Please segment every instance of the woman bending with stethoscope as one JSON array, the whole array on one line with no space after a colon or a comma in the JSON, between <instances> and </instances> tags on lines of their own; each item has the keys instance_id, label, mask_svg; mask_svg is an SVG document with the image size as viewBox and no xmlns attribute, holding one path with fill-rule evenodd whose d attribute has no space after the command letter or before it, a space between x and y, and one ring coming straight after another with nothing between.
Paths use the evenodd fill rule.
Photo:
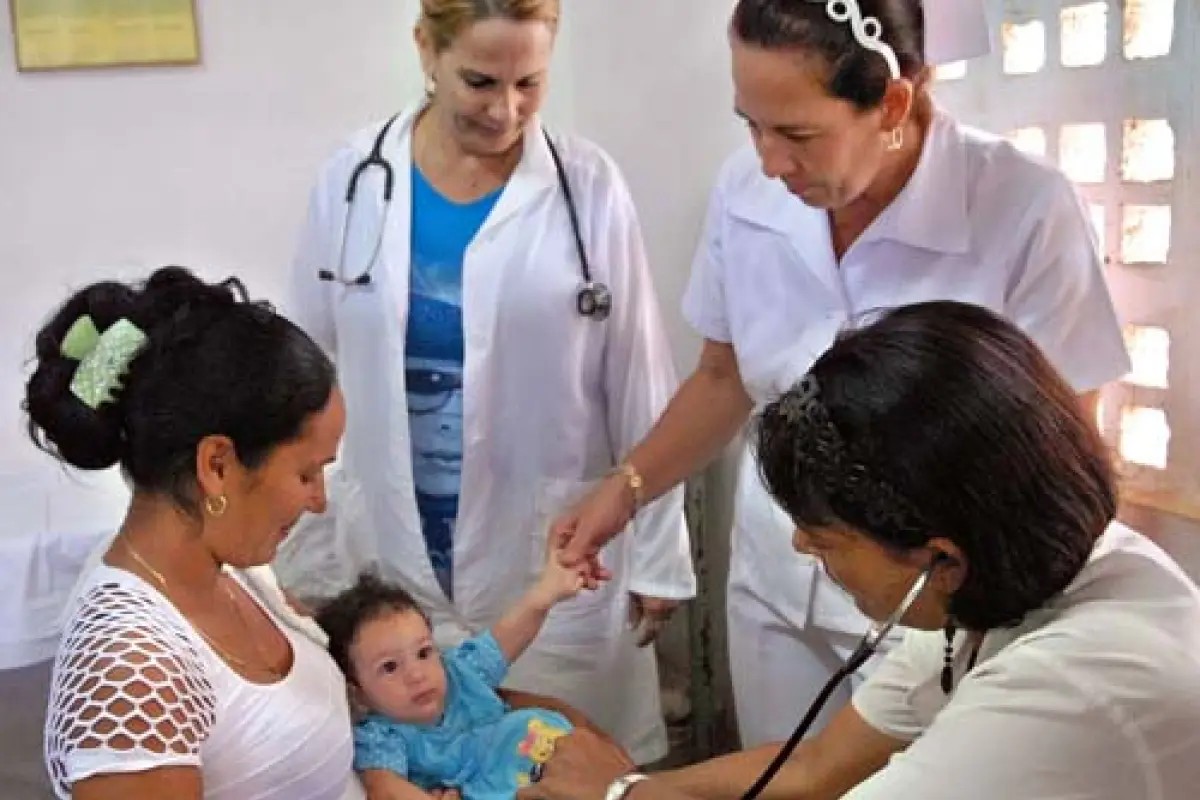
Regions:
<instances>
[{"instance_id":1,"label":"woman bending with stethoscope","mask_svg":"<svg viewBox=\"0 0 1200 800\"><path fill-rule=\"evenodd\" d=\"M557 0L501 0L485 4L455 0L424 0L416 35L427 80L427 98L418 106L357 134L328 161L314 191L295 274L294 318L335 357L349 414L343 454L331 488L338 548L348 574L371 563L409 590L432 617L438 644L451 645L491 625L531 582L544 560L549 519L587 492L649 428L677 386L632 202L617 166L597 147L576 137L546 135L538 120L560 10ZM695 593L680 492L648 507L637 519L638 535L617 542L601 556L615 579L554 610L535 645L512 667L510 685L553 695L582 710L644 764L666 754L653 650L643 647L678 601ZM630 615L643 623L631 632Z\"/></svg>"},{"instance_id":2,"label":"woman bending with stethoscope","mask_svg":"<svg viewBox=\"0 0 1200 800\"><path fill-rule=\"evenodd\" d=\"M801 380L756 415L751 438L766 490L795 523L790 545L818 560L868 619L904 624L910 630L829 724L792 752L771 743L664 774L641 775L611 746L584 732L560 740L537 782L517 796L524 800L1047 800L1194 800L1200 783L1200 590L1168 555L1142 535L1116 521L1117 488L1107 448L1071 386L1031 338L1006 319L976 305L941 301L901 306L861 329L843 332ZM778 696L808 706L814 695L799 677Z\"/></svg>"}]
</instances>

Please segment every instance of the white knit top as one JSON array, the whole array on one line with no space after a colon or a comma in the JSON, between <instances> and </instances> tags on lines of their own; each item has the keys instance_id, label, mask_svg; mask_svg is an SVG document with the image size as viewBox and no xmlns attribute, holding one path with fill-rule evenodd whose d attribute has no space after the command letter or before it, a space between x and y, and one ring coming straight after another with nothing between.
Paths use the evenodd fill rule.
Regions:
<instances>
[{"instance_id":1,"label":"white knit top","mask_svg":"<svg viewBox=\"0 0 1200 800\"><path fill-rule=\"evenodd\" d=\"M259 599L264 611L286 635L295 655L288 676L270 686L251 683L235 673L161 593L134 574L101 564L82 582L55 661L45 734L47 764L58 798L70 798L72 783L94 775L137 772L165 766L199 766L206 800L338 800L362 796L352 772L352 733L344 680L325 650L290 626Z\"/></svg>"}]
</instances>

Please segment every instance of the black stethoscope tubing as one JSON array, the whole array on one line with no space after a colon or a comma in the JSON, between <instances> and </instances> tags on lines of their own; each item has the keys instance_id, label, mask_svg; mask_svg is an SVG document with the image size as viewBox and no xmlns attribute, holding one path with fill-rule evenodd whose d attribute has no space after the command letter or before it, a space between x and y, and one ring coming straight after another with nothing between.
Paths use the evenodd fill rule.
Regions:
<instances>
[{"instance_id":1,"label":"black stethoscope tubing","mask_svg":"<svg viewBox=\"0 0 1200 800\"><path fill-rule=\"evenodd\" d=\"M318 272L319 279L328 282L337 282L347 286L367 287L371 282L371 271L382 247L383 225L370 259L362 273L349 280L345 275L346 240L351 207L356 200L360 180L367 170L374 168L382 170L384 176L383 197L385 219L392 200L395 184L395 170L383 153L384 142L400 114L396 114L386 122L376 137L368 155L355 166L348 180L345 196L346 217L341 234L341 244L338 255L338 272L323 269ZM576 297L576 309L584 317L602 321L611 314L612 300L610 289L603 283L594 281L582 234L577 208L566 171L558 150L548 132L542 127L542 133L554 163L560 189L566 204L575 247L583 283Z\"/></svg>"}]
</instances>

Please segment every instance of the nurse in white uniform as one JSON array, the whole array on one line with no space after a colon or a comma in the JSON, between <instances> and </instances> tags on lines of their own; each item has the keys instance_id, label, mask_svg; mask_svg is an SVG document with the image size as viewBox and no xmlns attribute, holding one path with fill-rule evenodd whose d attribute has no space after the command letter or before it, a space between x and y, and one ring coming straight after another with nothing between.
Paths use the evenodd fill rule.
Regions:
<instances>
[{"instance_id":1,"label":"nurse in white uniform","mask_svg":"<svg viewBox=\"0 0 1200 800\"><path fill-rule=\"evenodd\" d=\"M1116 477L1107 447L1068 384L1034 343L1009 321L975 304L940 301L904 306L866 327L845 332L816 362L807 376L759 415L752 438L767 488L795 522L794 546L816 556L868 617L881 622L894 616L910 627L907 635L821 733L785 756L778 742L647 778L611 747L587 732L560 740L538 783L519 800L767 800L1195 800L1200 782L1200 590L1155 543L1116 521ZM766 765L778 758L779 769L760 796L746 790L764 786ZM783 692L803 695L802 708L813 698L795 682Z\"/></svg>"},{"instance_id":2,"label":"nurse in white uniform","mask_svg":"<svg viewBox=\"0 0 1200 800\"><path fill-rule=\"evenodd\" d=\"M293 317L335 357L348 411L347 435L330 491L338 555L352 571L373 564L413 593L432 617L438 642L448 646L491 625L534 579L545 556L549 520L587 492L647 432L677 386L631 198L617 167L599 148L574 136L546 135L538 119L559 13L557 0L424 0L416 35L427 80L426 102L354 135L326 164L314 192L294 275ZM616 579L555 609L534 646L513 667L509 687L558 697L587 714L644 764L664 756L666 745L653 647L643 647L679 601L694 595L695 585L680 492L672 492L637 516L637 535L613 543L601 557ZM301 548L321 547L309 534Z\"/></svg>"},{"instance_id":3,"label":"nurse in white uniform","mask_svg":"<svg viewBox=\"0 0 1200 800\"><path fill-rule=\"evenodd\" d=\"M746 121L754 145L732 155L720 173L684 303L685 315L706 341L698 368L684 384L650 436L628 456L628 467L555 524L560 535L574 534L569 556L574 558L621 531L634 507L630 479L643 499L651 498L704 467L739 431L753 408L772 398L803 374L839 328L857 324L872 310L925 300L952 299L983 305L1015 322L1038 343L1090 406L1095 390L1126 372L1129 365L1086 210L1066 177L1051 165L1024 155L1004 140L964 127L935 105L930 94L931 62L964 55L939 46L953 24L971 13L982 19L979 5L961 0L850 0L840 1L740 0L730 26L737 113ZM747 455L738 484L728 596L730 658L740 731L746 747L786 738L803 706L841 663L866 623L843 592L818 573L815 560L790 550L788 516L769 500ZM830 715L850 698L848 688L828 706Z\"/></svg>"}]
</instances>

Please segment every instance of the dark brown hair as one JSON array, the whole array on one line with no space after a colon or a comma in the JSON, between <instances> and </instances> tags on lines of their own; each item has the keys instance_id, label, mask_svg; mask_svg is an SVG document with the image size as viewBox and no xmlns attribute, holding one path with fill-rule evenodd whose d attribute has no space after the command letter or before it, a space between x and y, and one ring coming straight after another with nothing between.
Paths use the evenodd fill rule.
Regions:
<instances>
[{"instance_id":1,"label":"dark brown hair","mask_svg":"<svg viewBox=\"0 0 1200 800\"><path fill-rule=\"evenodd\" d=\"M1117 513L1114 473L1107 448L1076 395L1033 342L1012 323L981 307L942 300L890 310L871 325L845 333L814 364L809 378L766 408L756 422L755 445L766 487L801 529L851 528L900 553L920 547L935 536L952 540L968 559L967 579L952 599L949 613L959 624L978 631L1013 624L1066 588L1084 566L1095 543Z\"/></svg>"},{"instance_id":2,"label":"dark brown hair","mask_svg":"<svg viewBox=\"0 0 1200 800\"><path fill-rule=\"evenodd\" d=\"M840 22L830 17L826 3L809 0L739 0L732 17L732 32L744 43L770 50L793 50L820 60L827 68L826 86L831 95L848 101L861 109L873 108L882 101L891 77L887 63L879 53L865 48L856 40L851 21ZM896 54L902 76L916 80L925 67L924 28L924 12L921 0L856 0L863 16L878 19L881 30L881 41L889 45Z\"/></svg>"},{"instance_id":3,"label":"dark brown hair","mask_svg":"<svg viewBox=\"0 0 1200 800\"><path fill-rule=\"evenodd\" d=\"M315 616L316 621L328 636L328 649L333 659L349 681L356 684L357 680L349 652L361 627L365 624L388 614L400 612L414 612L419 614L429 623L428 617L408 592L398 586L386 583L370 571L360 574L355 584L324 604L320 606Z\"/></svg>"},{"instance_id":4,"label":"dark brown hair","mask_svg":"<svg viewBox=\"0 0 1200 800\"><path fill-rule=\"evenodd\" d=\"M36 337L36 366L27 384L24 404L33 443L74 467L90 470L105 469L119 463L137 490L168 496L183 510L197 514L196 447L204 437L221 433L233 441L239 460L250 470L262 464L275 447L298 438L306 421L327 405L336 382L333 363L305 333L263 303L248 302L244 286L235 278L211 285L180 267L163 267L139 285L105 280L79 290L54 312ZM63 338L81 315L89 315L100 332L124 318L144 332L149 341L131 363L113 400L93 409L72 394L69 387L79 363L61 353Z\"/></svg>"}]
</instances>

